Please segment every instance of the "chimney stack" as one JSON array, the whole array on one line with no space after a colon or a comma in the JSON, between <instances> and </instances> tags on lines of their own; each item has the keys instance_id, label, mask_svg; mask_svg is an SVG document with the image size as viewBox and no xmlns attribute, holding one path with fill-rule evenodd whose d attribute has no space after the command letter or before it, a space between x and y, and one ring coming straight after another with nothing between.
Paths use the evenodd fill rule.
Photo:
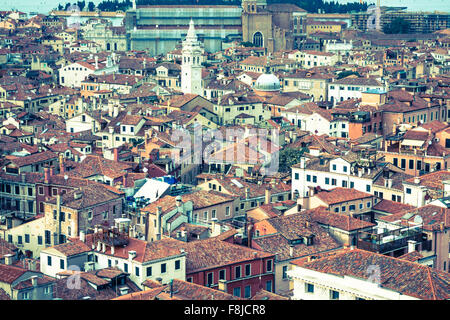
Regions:
<instances>
[{"instance_id":1,"label":"chimney stack","mask_svg":"<svg viewBox=\"0 0 450 320\"><path fill-rule=\"evenodd\" d=\"M38 276L34 276L32 277L31 278L32 286L35 287L37 287L38 283Z\"/></svg>"},{"instance_id":2,"label":"chimney stack","mask_svg":"<svg viewBox=\"0 0 450 320\"><path fill-rule=\"evenodd\" d=\"M271 202L271 194L270 187L267 187L265 190L265 204L270 204Z\"/></svg>"},{"instance_id":3,"label":"chimney stack","mask_svg":"<svg viewBox=\"0 0 450 320\"><path fill-rule=\"evenodd\" d=\"M60 173L61 174L63 174L65 172L64 159L62 152L59 156Z\"/></svg>"},{"instance_id":4,"label":"chimney stack","mask_svg":"<svg viewBox=\"0 0 450 320\"><path fill-rule=\"evenodd\" d=\"M410 253L417 250L416 249L415 247L417 242L413 240L408 240L408 253Z\"/></svg>"},{"instance_id":5,"label":"chimney stack","mask_svg":"<svg viewBox=\"0 0 450 320\"><path fill-rule=\"evenodd\" d=\"M49 168L45 167L44 170L44 183L48 184L49 182Z\"/></svg>"},{"instance_id":6,"label":"chimney stack","mask_svg":"<svg viewBox=\"0 0 450 320\"><path fill-rule=\"evenodd\" d=\"M14 255L12 254L8 254L4 255L5 266L6 265L12 265L13 263Z\"/></svg>"},{"instance_id":7,"label":"chimney stack","mask_svg":"<svg viewBox=\"0 0 450 320\"><path fill-rule=\"evenodd\" d=\"M86 240L86 236L84 231L80 231L80 241L84 242L84 244Z\"/></svg>"},{"instance_id":8,"label":"chimney stack","mask_svg":"<svg viewBox=\"0 0 450 320\"><path fill-rule=\"evenodd\" d=\"M222 279L221 278L218 282L218 290L219 290L223 292L227 292L227 281Z\"/></svg>"}]
</instances>

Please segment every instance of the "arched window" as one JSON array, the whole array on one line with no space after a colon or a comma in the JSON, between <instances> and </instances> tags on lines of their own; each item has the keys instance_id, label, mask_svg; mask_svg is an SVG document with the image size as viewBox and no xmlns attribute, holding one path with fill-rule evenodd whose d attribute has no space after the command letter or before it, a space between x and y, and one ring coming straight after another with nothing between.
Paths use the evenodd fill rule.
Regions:
<instances>
[{"instance_id":1,"label":"arched window","mask_svg":"<svg viewBox=\"0 0 450 320\"><path fill-rule=\"evenodd\" d=\"M263 47L263 36L261 32L256 32L253 37L253 44L257 47Z\"/></svg>"},{"instance_id":2,"label":"arched window","mask_svg":"<svg viewBox=\"0 0 450 320\"><path fill-rule=\"evenodd\" d=\"M117 51L117 43L114 43L114 50Z\"/></svg>"},{"instance_id":3,"label":"arched window","mask_svg":"<svg viewBox=\"0 0 450 320\"><path fill-rule=\"evenodd\" d=\"M110 43L107 43L106 48L107 51L110 51L111 50L111 46Z\"/></svg>"}]
</instances>

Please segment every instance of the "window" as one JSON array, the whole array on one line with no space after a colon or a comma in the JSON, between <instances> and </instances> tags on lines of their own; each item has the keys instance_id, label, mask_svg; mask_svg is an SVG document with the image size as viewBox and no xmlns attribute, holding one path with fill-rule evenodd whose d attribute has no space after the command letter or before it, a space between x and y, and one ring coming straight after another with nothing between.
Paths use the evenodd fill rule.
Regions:
<instances>
[{"instance_id":1,"label":"window","mask_svg":"<svg viewBox=\"0 0 450 320\"><path fill-rule=\"evenodd\" d=\"M282 271L282 279L287 279L287 274L288 266L283 266Z\"/></svg>"},{"instance_id":2,"label":"window","mask_svg":"<svg viewBox=\"0 0 450 320\"><path fill-rule=\"evenodd\" d=\"M369 192L371 191L371 186L370 185L366 185L366 191Z\"/></svg>"},{"instance_id":3,"label":"window","mask_svg":"<svg viewBox=\"0 0 450 320\"><path fill-rule=\"evenodd\" d=\"M409 169L414 169L414 160L409 160Z\"/></svg>"},{"instance_id":4,"label":"window","mask_svg":"<svg viewBox=\"0 0 450 320\"><path fill-rule=\"evenodd\" d=\"M337 185L337 180L333 178L332 181L332 185L335 186Z\"/></svg>"},{"instance_id":5,"label":"window","mask_svg":"<svg viewBox=\"0 0 450 320\"><path fill-rule=\"evenodd\" d=\"M266 263L266 272L271 272L272 270L272 260L267 260Z\"/></svg>"},{"instance_id":6,"label":"window","mask_svg":"<svg viewBox=\"0 0 450 320\"><path fill-rule=\"evenodd\" d=\"M230 214L230 207L226 207L225 210L226 208L225 212L225 216L229 216Z\"/></svg>"},{"instance_id":7,"label":"window","mask_svg":"<svg viewBox=\"0 0 450 320\"><path fill-rule=\"evenodd\" d=\"M294 175L294 179L297 180L299 180L299 173L295 173Z\"/></svg>"},{"instance_id":8,"label":"window","mask_svg":"<svg viewBox=\"0 0 450 320\"><path fill-rule=\"evenodd\" d=\"M42 236L38 236L37 239L38 237L38 245L42 245L42 239L43 241Z\"/></svg>"},{"instance_id":9,"label":"window","mask_svg":"<svg viewBox=\"0 0 450 320\"><path fill-rule=\"evenodd\" d=\"M325 184L329 185L330 183L330 178L326 177L325 180Z\"/></svg>"},{"instance_id":10,"label":"window","mask_svg":"<svg viewBox=\"0 0 450 320\"><path fill-rule=\"evenodd\" d=\"M411 194L412 190L411 192L411 188L406 188L406 194Z\"/></svg>"},{"instance_id":11,"label":"window","mask_svg":"<svg viewBox=\"0 0 450 320\"><path fill-rule=\"evenodd\" d=\"M338 300L339 298L339 293L338 291L330 290L330 299L333 300Z\"/></svg>"},{"instance_id":12,"label":"window","mask_svg":"<svg viewBox=\"0 0 450 320\"><path fill-rule=\"evenodd\" d=\"M124 272L128 272L128 264L126 263L124 263Z\"/></svg>"},{"instance_id":13,"label":"window","mask_svg":"<svg viewBox=\"0 0 450 320\"><path fill-rule=\"evenodd\" d=\"M244 298L250 298L251 296L251 286L249 285L247 286L245 286L244 291Z\"/></svg>"},{"instance_id":14,"label":"window","mask_svg":"<svg viewBox=\"0 0 450 320\"><path fill-rule=\"evenodd\" d=\"M350 184L350 188L354 188L354 182L351 181Z\"/></svg>"},{"instance_id":15,"label":"window","mask_svg":"<svg viewBox=\"0 0 450 320\"><path fill-rule=\"evenodd\" d=\"M406 159L401 159L401 168L404 169L406 168Z\"/></svg>"},{"instance_id":16,"label":"window","mask_svg":"<svg viewBox=\"0 0 450 320\"><path fill-rule=\"evenodd\" d=\"M355 206L356 205L349 205L349 209L350 211L354 211L356 209Z\"/></svg>"},{"instance_id":17,"label":"window","mask_svg":"<svg viewBox=\"0 0 450 320\"><path fill-rule=\"evenodd\" d=\"M334 212L338 213L339 211L339 207L335 207Z\"/></svg>"},{"instance_id":18,"label":"window","mask_svg":"<svg viewBox=\"0 0 450 320\"><path fill-rule=\"evenodd\" d=\"M51 292L52 286L48 286L44 288L44 294L50 294Z\"/></svg>"},{"instance_id":19,"label":"window","mask_svg":"<svg viewBox=\"0 0 450 320\"><path fill-rule=\"evenodd\" d=\"M250 264L246 264L245 267L245 276L250 276L251 274L251 266Z\"/></svg>"},{"instance_id":20,"label":"window","mask_svg":"<svg viewBox=\"0 0 450 320\"><path fill-rule=\"evenodd\" d=\"M151 267L147 267L146 270L146 276L148 277L152 276L152 267L150 266Z\"/></svg>"},{"instance_id":21,"label":"window","mask_svg":"<svg viewBox=\"0 0 450 320\"><path fill-rule=\"evenodd\" d=\"M214 281L213 277L214 279L213 275L213 272L211 272L207 274L207 286L212 286L214 282L213 279Z\"/></svg>"},{"instance_id":22,"label":"window","mask_svg":"<svg viewBox=\"0 0 450 320\"><path fill-rule=\"evenodd\" d=\"M22 244L22 236L18 236L18 244Z\"/></svg>"},{"instance_id":23,"label":"window","mask_svg":"<svg viewBox=\"0 0 450 320\"><path fill-rule=\"evenodd\" d=\"M112 267L112 263L111 259L108 259L108 267Z\"/></svg>"},{"instance_id":24,"label":"window","mask_svg":"<svg viewBox=\"0 0 450 320\"><path fill-rule=\"evenodd\" d=\"M332 166L332 170L335 171L336 171L337 167L336 164L333 164Z\"/></svg>"},{"instance_id":25,"label":"window","mask_svg":"<svg viewBox=\"0 0 450 320\"><path fill-rule=\"evenodd\" d=\"M161 264L161 273L165 273L166 271L166 263L162 263L164 264Z\"/></svg>"},{"instance_id":26,"label":"window","mask_svg":"<svg viewBox=\"0 0 450 320\"><path fill-rule=\"evenodd\" d=\"M342 206L341 208L341 212L345 212L346 210L346 206Z\"/></svg>"},{"instance_id":27,"label":"window","mask_svg":"<svg viewBox=\"0 0 450 320\"><path fill-rule=\"evenodd\" d=\"M371 206L371 202L367 202L367 208L370 208Z\"/></svg>"},{"instance_id":28,"label":"window","mask_svg":"<svg viewBox=\"0 0 450 320\"><path fill-rule=\"evenodd\" d=\"M181 267L180 260L176 260L175 263L175 270L179 270Z\"/></svg>"},{"instance_id":29,"label":"window","mask_svg":"<svg viewBox=\"0 0 450 320\"><path fill-rule=\"evenodd\" d=\"M305 291L308 293L314 293L314 285L312 284L306 283L305 286Z\"/></svg>"},{"instance_id":30,"label":"window","mask_svg":"<svg viewBox=\"0 0 450 320\"><path fill-rule=\"evenodd\" d=\"M30 238L29 234L25 234L25 243L30 243Z\"/></svg>"},{"instance_id":31,"label":"window","mask_svg":"<svg viewBox=\"0 0 450 320\"><path fill-rule=\"evenodd\" d=\"M363 209L363 205L361 202L359 205L359 209L362 210Z\"/></svg>"},{"instance_id":32,"label":"window","mask_svg":"<svg viewBox=\"0 0 450 320\"><path fill-rule=\"evenodd\" d=\"M241 277L241 266L236 266L235 269L235 279L237 279Z\"/></svg>"},{"instance_id":33,"label":"window","mask_svg":"<svg viewBox=\"0 0 450 320\"><path fill-rule=\"evenodd\" d=\"M21 294L22 300L29 300L30 298L30 296L29 292L24 292L22 293Z\"/></svg>"},{"instance_id":34,"label":"window","mask_svg":"<svg viewBox=\"0 0 450 320\"><path fill-rule=\"evenodd\" d=\"M227 270L223 269L219 271L219 280L226 280L226 271Z\"/></svg>"},{"instance_id":35,"label":"window","mask_svg":"<svg viewBox=\"0 0 450 320\"><path fill-rule=\"evenodd\" d=\"M135 269L135 274L136 276L140 276L140 271L139 267L136 266Z\"/></svg>"},{"instance_id":36,"label":"window","mask_svg":"<svg viewBox=\"0 0 450 320\"><path fill-rule=\"evenodd\" d=\"M237 297L240 297L241 295L241 288L239 287L235 287L237 288L233 288L233 295Z\"/></svg>"},{"instance_id":37,"label":"window","mask_svg":"<svg viewBox=\"0 0 450 320\"><path fill-rule=\"evenodd\" d=\"M60 259L60 269L64 269L65 264L63 259Z\"/></svg>"},{"instance_id":38,"label":"window","mask_svg":"<svg viewBox=\"0 0 450 320\"><path fill-rule=\"evenodd\" d=\"M343 166L343 172L347 172L348 168L347 166Z\"/></svg>"},{"instance_id":39,"label":"window","mask_svg":"<svg viewBox=\"0 0 450 320\"><path fill-rule=\"evenodd\" d=\"M48 266L52 266L52 257L51 256L47 256L47 264Z\"/></svg>"},{"instance_id":40,"label":"window","mask_svg":"<svg viewBox=\"0 0 450 320\"><path fill-rule=\"evenodd\" d=\"M307 175L306 179L309 183L311 180L311 175Z\"/></svg>"},{"instance_id":41,"label":"window","mask_svg":"<svg viewBox=\"0 0 450 320\"><path fill-rule=\"evenodd\" d=\"M342 183L342 187L347 188L347 181L343 180Z\"/></svg>"}]
</instances>

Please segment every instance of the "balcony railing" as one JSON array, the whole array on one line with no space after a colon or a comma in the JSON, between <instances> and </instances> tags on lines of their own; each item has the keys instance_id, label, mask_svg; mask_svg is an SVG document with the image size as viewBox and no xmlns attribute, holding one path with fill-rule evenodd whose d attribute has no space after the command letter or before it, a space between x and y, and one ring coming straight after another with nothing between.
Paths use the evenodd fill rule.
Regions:
<instances>
[{"instance_id":1,"label":"balcony railing","mask_svg":"<svg viewBox=\"0 0 450 320\"><path fill-rule=\"evenodd\" d=\"M357 247L364 250L380 253L384 253L396 250L403 248L407 246L409 240L413 240L419 242L423 242L422 233L422 227L414 227L410 228L401 228L383 233L377 235L376 232L364 232L359 234L358 237Z\"/></svg>"}]
</instances>

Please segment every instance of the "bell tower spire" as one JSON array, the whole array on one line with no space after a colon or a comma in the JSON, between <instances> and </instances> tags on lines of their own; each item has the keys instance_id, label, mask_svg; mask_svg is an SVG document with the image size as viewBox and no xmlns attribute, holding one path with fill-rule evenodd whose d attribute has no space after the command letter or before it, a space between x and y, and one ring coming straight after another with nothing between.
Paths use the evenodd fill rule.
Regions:
<instances>
[{"instance_id":1,"label":"bell tower spire","mask_svg":"<svg viewBox=\"0 0 450 320\"><path fill-rule=\"evenodd\" d=\"M182 44L182 62L181 87L183 93L197 94L200 95L202 94L202 81L201 72L202 70L201 59L203 51L202 45L197 36L193 19L191 19L189 24L189 28L185 39Z\"/></svg>"}]
</instances>

